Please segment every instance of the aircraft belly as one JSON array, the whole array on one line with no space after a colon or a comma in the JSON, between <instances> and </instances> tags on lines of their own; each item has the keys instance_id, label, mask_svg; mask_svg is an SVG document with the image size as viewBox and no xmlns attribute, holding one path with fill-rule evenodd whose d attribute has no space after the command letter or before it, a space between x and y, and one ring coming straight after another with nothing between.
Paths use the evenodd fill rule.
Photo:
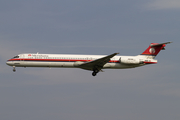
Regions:
<instances>
[{"instance_id":1,"label":"aircraft belly","mask_svg":"<svg viewBox=\"0 0 180 120\"><path fill-rule=\"evenodd\" d=\"M67 68L65 67L70 68L77 67L79 66L75 66L75 62L43 62L37 61L39 62L35 61L37 62L33 61L34 62L28 61L17 61L19 62L15 61L17 62L13 62L12 61L11 66L22 67L62 67ZM106 63L103 67L102 69L120 69L133 68L138 67L143 65L129 65L118 63ZM86 68L85 69L89 70L87 69L91 70L92 69Z\"/></svg>"},{"instance_id":2,"label":"aircraft belly","mask_svg":"<svg viewBox=\"0 0 180 120\"><path fill-rule=\"evenodd\" d=\"M16 65L14 66L21 67L75 67L73 66L74 62L20 62L22 63Z\"/></svg>"}]
</instances>

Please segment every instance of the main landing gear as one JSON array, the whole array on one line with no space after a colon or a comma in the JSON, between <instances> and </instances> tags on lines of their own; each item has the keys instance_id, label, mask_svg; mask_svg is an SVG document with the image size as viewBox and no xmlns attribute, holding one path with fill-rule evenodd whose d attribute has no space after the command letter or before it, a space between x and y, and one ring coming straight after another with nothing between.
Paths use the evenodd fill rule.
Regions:
<instances>
[{"instance_id":1,"label":"main landing gear","mask_svg":"<svg viewBox=\"0 0 180 120\"><path fill-rule=\"evenodd\" d=\"M100 70L96 69L94 70L93 71L92 76L96 76L96 75L99 71Z\"/></svg>"},{"instance_id":2,"label":"main landing gear","mask_svg":"<svg viewBox=\"0 0 180 120\"><path fill-rule=\"evenodd\" d=\"M13 66L13 72L16 72L15 66Z\"/></svg>"}]
</instances>

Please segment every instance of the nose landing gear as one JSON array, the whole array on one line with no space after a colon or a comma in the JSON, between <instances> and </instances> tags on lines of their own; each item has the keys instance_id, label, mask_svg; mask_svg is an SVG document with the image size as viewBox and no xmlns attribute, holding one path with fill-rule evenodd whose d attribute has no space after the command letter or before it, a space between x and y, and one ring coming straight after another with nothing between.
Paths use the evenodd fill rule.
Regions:
<instances>
[{"instance_id":1,"label":"nose landing gear","mask_svg":"<svg viewBox=\"0 0 180 120\"><path fill-rule=\"evenodd\" d=\"M13 66L13 72L16 72L15 66Z\"/></svg>"}]
</instances>

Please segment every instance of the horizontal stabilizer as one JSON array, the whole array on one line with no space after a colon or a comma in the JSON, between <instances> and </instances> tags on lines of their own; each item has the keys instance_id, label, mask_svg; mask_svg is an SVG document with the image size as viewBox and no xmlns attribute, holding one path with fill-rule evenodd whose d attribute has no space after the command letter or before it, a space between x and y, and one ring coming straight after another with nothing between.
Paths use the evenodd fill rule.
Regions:
<instances>
[{"instance_id":1,"label":"horizontal stabilizer","mask_svg":"<svg viewBox=\"0 0 180 120\"><path fill-rule=\"evenodd\" d=\"M165 43L156 44L154 45L152 44L149 46L153 47L160 46L165 44L169 44L173 42L167 42Z\"/></svg>"}]
</instances>

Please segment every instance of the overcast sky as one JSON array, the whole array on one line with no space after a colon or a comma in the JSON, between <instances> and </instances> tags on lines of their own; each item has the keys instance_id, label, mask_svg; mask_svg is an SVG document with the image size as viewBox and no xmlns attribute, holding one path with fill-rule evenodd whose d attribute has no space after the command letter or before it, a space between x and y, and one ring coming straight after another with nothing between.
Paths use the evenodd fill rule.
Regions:
<instances>
[{"instance_id":1,"label":"overcast sky","mask_svg":"<svg viewBox=\"0 0 180 120\"><path fill-rule=\"evenodd\" d=\"M0 0L0 119L3 120L180 120L180 112L180 73L179 66L180 54L179 50L180 40L180 0L28 0ZM119 51L121 55L136 55L140 54L153 42L158 43L167 42L172 40L173 43L167 45L165 51L161 51L157 57L158 64L145 66L139 68L122 70L104 70L105 72L98 73L97 77L92 77L91 72L78 69L64 69L58 68L54 69L44 68L17 68L16 74L12 72L12 68L5 64L7 60L20 53L38 53L82 54L99 54L108 55Z\"/></svg>"}]
</instances>

